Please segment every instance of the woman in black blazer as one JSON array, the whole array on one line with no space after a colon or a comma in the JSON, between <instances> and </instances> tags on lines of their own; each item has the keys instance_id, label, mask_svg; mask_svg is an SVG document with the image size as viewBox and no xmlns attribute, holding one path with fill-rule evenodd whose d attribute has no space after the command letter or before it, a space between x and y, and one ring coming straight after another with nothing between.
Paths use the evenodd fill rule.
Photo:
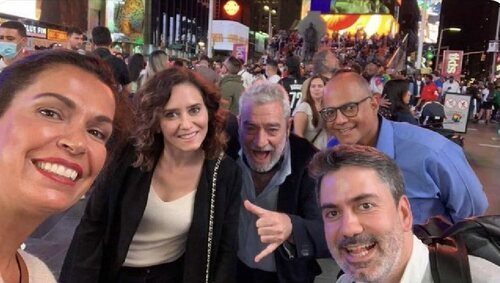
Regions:
<instances>
[{"instance_id":1,"label":"woman in black blazer","mask_svg":"<svg viewBox=\"0 0 500 283\"><path fill-rule=\"evenodd\" d=\"M141 97L134 134L131 143L116 152L105 172L98 178L81 222L77 228L63 266L60 279L63 282L233 282L235 277L238 220L240 203L241 175L240 169L232 159L223 155L225 145L224 124L225 114L220 106L220 96L213 86L207 84L196 74L186 69L170 68L157 74L139 90Z\"/></svg>"}]
</instances>

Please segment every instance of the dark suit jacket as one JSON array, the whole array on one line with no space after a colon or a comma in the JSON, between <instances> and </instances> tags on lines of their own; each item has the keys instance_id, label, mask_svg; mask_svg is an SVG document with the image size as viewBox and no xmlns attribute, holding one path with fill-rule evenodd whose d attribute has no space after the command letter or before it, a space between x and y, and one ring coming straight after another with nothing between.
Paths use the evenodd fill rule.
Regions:
<instances>
[{"instance_id":1,"label":"dark suit jacket","mask_svg":"<svg viewBox=\"0 0 500 283\"><path fill-rule=\"evenodd\" d=\"M307 168L310 160L317 150L310 142L291 133L289 140L291 152L291 164L292 172L279 187L277 206L277 211L285 213L291 218L293 228L292 231L294 242L293 251L290 255L283 246L283 245L274 252L278 277L280 282L287 283L302 283L313 282L315 277L322 272L315 259L320 258L330 257L324 236L322 219L317 200L315 189L315 182L308 174ZM227 154L234 156L234 152Z\"/></svg>"},{"instance_id":2,"label":"dark suit jacket","mask_svg":"<svg viewBox=\"0 0 500 283\"><path fill-rule=\"evenodd\" d=\"M95 190L88 202L85 213L75 233L63 266L60 278L60 282L116 282L116 277L126 257L129 246L141 220L146 206L152 176L152 172L145 172L131 166L134 156L130 146L121 157L108 167L107 173L103 174L96 183ZM214 226L210 274L211 282L234 282L236 268L237 232L240 205L241 171L232 158L226 157L222 160L218 173L216 188ZM205 281L208 223L212 178L215 160L205 160L200 180L195 197L193 218L186 245L183 282L196 283Z\"/></svg>"}]
</instances>

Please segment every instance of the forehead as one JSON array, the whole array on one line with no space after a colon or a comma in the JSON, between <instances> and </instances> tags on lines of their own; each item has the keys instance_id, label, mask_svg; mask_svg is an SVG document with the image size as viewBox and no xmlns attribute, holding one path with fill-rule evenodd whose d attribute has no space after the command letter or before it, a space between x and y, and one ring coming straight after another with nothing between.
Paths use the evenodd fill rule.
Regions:
<instances>
[{"instance_id":1,"label":"forehead","mask_svg":"<svg viewBox=\"0 0 500 283\"><path fill-rule=\"evenodd\" d=\"M190 83L182 83L176 85L172 87L171 95L167 102L166 107L171 107L186 104L203 103L203 99L201 91L197 87Z\"/></svg>"},{"instance_id":2,"label":"forehead","mask_svg":"<svg viewBox=\"0 0 500 283\"><path fill-rule=\"evenodd\" d=\"M17 30L18 29L14 29L8 28L0 27L0 35L5 36L10 36L14 37L19 38L20 36Z\"/></svg>"},{"instance_id":3,"label":"forehead","mask_svg":"<svg viewBox=\"0 0 500 283\"><path fill-rule=\"evenodd\" d=\"M270 123L285 123L284 112L280 101L275 101L262 104L246 103L241 110L240 118L243 123L251 123L257 125L264 125Z\"/></svg>"},{"instance_id":4,"label":"forehead","mask_svg":"<svg viewBox=\"0 0 500 283\"><path fill-rule=\"evenodd\" d=\"M371 95L370 90L366 87L361 86L359 82L350 74L342 74L329 81L325 87L323 100L324 106L329 107L337 107L346 103L350 102L357 101Z\"/></svg>"},{"instance_id":5,"label":"forehead","mask_svg":"<svg viewBox=\"0 0 500 283\"><path fill-rule=\"evenodd\" d=\"M72 33L70 36L70 38L82 38L83 36L83 34Z\"/></svg>"},{"instance_id":6,"label":"forehead","mask_svg":"<svg viewBox=\"0 0 500 283\"><path fill-rule=\"evenodd\" d=\"M340 205L348 203L360 196L365 195L372 195L383 201L392 201L392 197L389 185L383 182L378 176L375 170L361 167L348 166L335 171L331 171L324 176L320 184L320 202L322 205L327 203L336 205Z\"/></svg>"}]
</instances>

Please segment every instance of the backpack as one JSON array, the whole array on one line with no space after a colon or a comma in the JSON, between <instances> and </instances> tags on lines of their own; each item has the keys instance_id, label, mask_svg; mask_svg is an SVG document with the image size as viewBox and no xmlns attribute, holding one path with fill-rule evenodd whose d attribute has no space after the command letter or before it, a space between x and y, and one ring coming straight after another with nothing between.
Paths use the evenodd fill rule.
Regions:
<instances>
[{"instance_id":1,"label":"backpack","mask_svg":"<svg viewBox=\"0 0 500 283\"><path fill-rule=\"evenodd\" d=\"M486 216L467 218L453 225L440 216L435 216L430 218L427 223L413 226L413 233L424 243L428 245L431 271L434 282L438 283L443 282L451 282L462 283L471 282L471 277L468 258L468 254L485 259L497 265L500 265L500 215L494 215L490 216Z\"/></svg>"}]
</instances>

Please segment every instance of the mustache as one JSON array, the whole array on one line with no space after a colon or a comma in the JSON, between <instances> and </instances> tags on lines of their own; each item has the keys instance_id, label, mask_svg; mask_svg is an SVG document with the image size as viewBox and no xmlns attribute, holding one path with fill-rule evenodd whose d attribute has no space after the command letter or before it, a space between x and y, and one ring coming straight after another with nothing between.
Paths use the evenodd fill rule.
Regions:
<instances>
[{"instance_id":1,"label":"mustache","mask_svg":"<svg viewBox=\"0 0 500 283\"><path fill-rule=\"evenodd\" d=\"M359 234L352 237L345 237L341 239L337 246L340 249L346 248L346 247L354 245L368 245L372 244L376 242L376 238L372 235L363 234Z\"/></svg>"}]
</instances>

